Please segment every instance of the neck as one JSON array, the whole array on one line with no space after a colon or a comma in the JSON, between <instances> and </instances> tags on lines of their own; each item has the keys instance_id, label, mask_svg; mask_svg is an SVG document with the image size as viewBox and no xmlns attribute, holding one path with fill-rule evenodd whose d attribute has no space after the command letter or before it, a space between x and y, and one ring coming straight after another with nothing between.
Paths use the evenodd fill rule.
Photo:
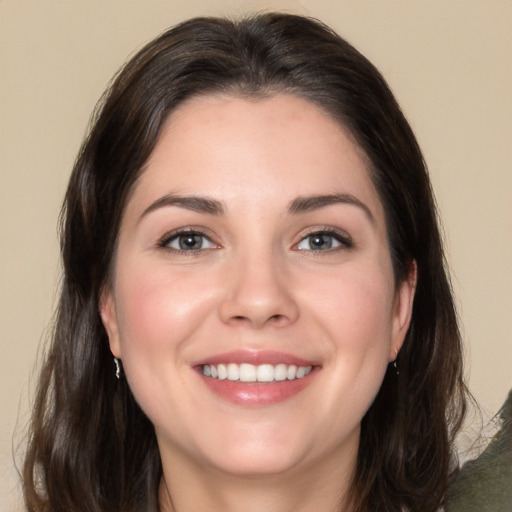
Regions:
<instances>
[{"instance_id":1,"label":"neck","mask_svg":"<svg viewBox=\"0 0 512 512\"><path fill-rule=\"evenodd\" d=\"M186 512L207 510L211 512L262 512L316 512L320 509L324 512L352 512L353 508L349 499L351 483L353 478L357 452L353 452L349 458L333 453L327 461L277 475L237 475L227 474L214 468L209 468L193 464L186 460L163 461L164 472L160 487L160 512Z\"/></svg>"}]
</instances>

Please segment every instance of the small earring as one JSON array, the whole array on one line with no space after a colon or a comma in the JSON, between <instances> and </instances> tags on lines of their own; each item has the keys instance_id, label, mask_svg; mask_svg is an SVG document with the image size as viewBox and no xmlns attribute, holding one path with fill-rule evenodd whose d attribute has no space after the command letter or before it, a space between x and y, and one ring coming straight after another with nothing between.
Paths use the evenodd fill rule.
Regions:
<instances>
[{"instance_id":1,"label":"small earring","mask_svg":"<svg viewBox=\"0 0 512 512\"><path fill-rule=\"evenodd\" d=\"M115 375L118 380L120 379L120 366L119 359L115 357L114 356L114 361L116 368L116 370Z\"/></svg>"},{"instance_id":2,"label":"small earring","mask_svg":"<svg viewBox=\"0 0 512 512\"><path fill-rule=\"evenodd\" d=\"M398 350L396 349L395 348L395 352L396 354L395 359L393 363L393 365L396 371L396 375L399 375L399 371L397 365Z\"/></svg>"}]
</instances>

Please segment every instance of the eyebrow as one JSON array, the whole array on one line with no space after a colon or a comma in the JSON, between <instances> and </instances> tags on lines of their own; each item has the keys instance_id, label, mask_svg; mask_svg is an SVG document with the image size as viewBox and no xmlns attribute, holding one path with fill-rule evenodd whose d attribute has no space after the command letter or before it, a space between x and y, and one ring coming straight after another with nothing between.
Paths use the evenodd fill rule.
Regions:
<instances>
[{"instance_id":1,"label":"eyebrow","mask_svg":"<svg viewBox=\"0 0 512 512\"><path fill-rule=\"evenodd\" d=\"M209 198L197 196L183 196L172 194L168 194L156 200L147 207L141 215L139 221L150 213L160 208L172 206L176 206L200 213L204 213L214 215L222 215L225 211L223 204L219 201Z\"/></svg>"},{"instance_id":2,"label":"eyebrow","mask_svg":"<svg viewBox=\"0 0 512 512\"><path fill-rule=\"evenodd\" d=\"M294 214L305 213L310 211L320 209L335 204L346 204L355 206L361 209L366 215L372 223L375 223L375 218L367 205L351 194L337 193L336 194L301 196L293 200L290 204L288 210L290 214Z\"/></svg>"},{"instance_id":3,"label":"eyebrow","mask_svg":"<svg viewBox=\"0 0 512 512\"><path fill-rule=\"evenodd\" d=\"M222 202L211 198L196 196L184 196L172 194L168 194L158 199L149 205L140 216L139 220L156 210L164 207L175 206L183 208L200 213L204 213L217 216L225 214L225 208ZM375 219L371 211L366 204L350 194L337 193L337 194L302 196L295 198L289 205L288 210L289 214L298 214L320 209L335 204L346 204L355 206L361 209L373 224Z\"/></svg>"}]
</instances>

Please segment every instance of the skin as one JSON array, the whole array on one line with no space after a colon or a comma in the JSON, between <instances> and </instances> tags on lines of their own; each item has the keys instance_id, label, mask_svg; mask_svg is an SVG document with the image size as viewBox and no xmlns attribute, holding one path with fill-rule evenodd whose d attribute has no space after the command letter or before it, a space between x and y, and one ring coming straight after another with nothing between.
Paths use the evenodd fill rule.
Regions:
<instances>
[{"instance_id":1,"label":"skin","mask_svg":"<svg viewBox=\"0 0 512 512\"><path fill-rule=\"evenodd\" d=\"M221 96L193 97L169 117L157 144L127 203L120 230L112 285L103 292L100 310L114 356L122 359L125 376L137 400L155 426L164 472L160 496L163 511L276 512L350 510L347 496L356 460L361 420L378 391L388 365L402 345L409 324L414 293L415 269L404 283L395 283L382 204L370 179L364 155L343 128L314 105L295 96L281 94L258 100ZM256 351L272 349L315 362L315 370L304 390L281 403L252 407L231 403L211 392L193 364L198 361L239 348ZM158 200L167 195L205 197L220 202L223 212L194 211L191 206ZM319 205L303 211L289 212L290 204L299 197L344 194L350 201ZM169 238L181 227L205 233L200 250L179 250L179 238ZM326 232L322 249L314 245L310 233Z\"/></svg>"}]
</instances>

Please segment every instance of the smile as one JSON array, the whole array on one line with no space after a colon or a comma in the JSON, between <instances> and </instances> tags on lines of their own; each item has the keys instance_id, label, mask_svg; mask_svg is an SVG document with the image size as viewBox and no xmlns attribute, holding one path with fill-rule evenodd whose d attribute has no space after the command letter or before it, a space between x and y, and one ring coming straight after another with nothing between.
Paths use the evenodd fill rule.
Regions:
<instances>
[{"instance_id":1,"label":"smile","mask_svg":"<svg viewBox=\"0 0 512 512\"><path fill-rule=\"evenodd\" d=\"M308 375L312 370L312 366L305 366L289 365L282 363L276 365L268 364L255 365L247 363L238 364L234 363L224 364L206 364L202 366L202 374L207 377L220 380L237 381L247 383L251 383L255 382L262 383L267 383L289 381L301 379Z\"/></svg>"},{"instance_id":2,"label":"smile","mask_svg":"<svg viewBox=\"0 0 512 512\"><path fill-rule=\"evenodd\" d=\"M305 359L288 353L270 350L237 350L220 354L212 355L191 365L207 389L219 398L236 405L247 407L266 407L289 400L301 393L308 388L321 372L322 366L318 360Z\"/></svg>"}]
</instances>

